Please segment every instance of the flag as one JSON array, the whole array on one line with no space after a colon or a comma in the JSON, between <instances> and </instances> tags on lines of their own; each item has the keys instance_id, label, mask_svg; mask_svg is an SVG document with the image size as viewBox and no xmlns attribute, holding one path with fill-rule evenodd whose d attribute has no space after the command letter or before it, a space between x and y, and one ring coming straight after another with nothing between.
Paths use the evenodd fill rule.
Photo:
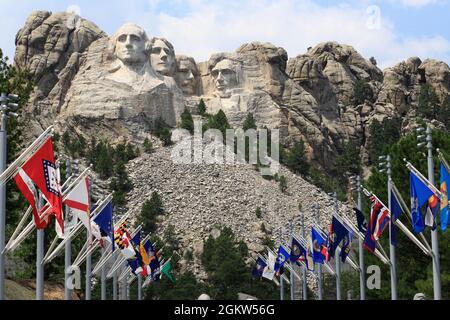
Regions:
<instances>
[{"instance_id":1,"label":"flag","mask_svg":"<svg viewBox=\"0 0 450 320\"><path fill-rule=\"evenodd\" d=\"M397 232L396 227L394 223L401 215L403 211L395 191L392 187L391 191L391 195L390 204L392 216L391 231L391 244L395 246L397 243Z\"/></svg>"},{"instance_id":2,"label":"flag","mask_svg":"<svg viewBox=\"0 0 450 320\"><path fill-rule=\"evenodd\" d=\"M306 265L308 270L310 271L314 271L314 267L313 250L314 252L313 246L313 242L311 236L310 236L308 240L307 254L306 259Z\"/></svg>"},{"instance_id":3,"label":"flag","mask_svg":"<svg viewBox=\"0 0 450 320\"><path fill-rule=\"evenodd\" d=\"M160 261L159 259L160 255L160 251L156 251L156 250L149 239L144 245L144 249L147 254L149 263L147 265L150 267L146 269L150 272L148 272L151 276L153 281L155 281L159 280L161 271L160 270Z\"/></svg>"},{"instance_id":4,"label":"flag","mask_svg":"<svg viewBox=\"0 0 450 320\"><path fill-rule=\"evenodd\" d=\"M338 247L342 240L346 237L348 238L350 233L348 229L333 215L332 220L330 227L330 231L328 235L327 241L328 255L330 257L334 257L336 248ZM328 259L325 261L328 262Z\"/></svg>"},{"instance_id":5,"label":"flag","mask_svg":"<svg viewBox=\"0 0 450 320\"><path fill-rule=\"evenodd\" d=\"M390 214L388 209L382 205L380 201L374 196L370 198L372 205L369 223L368 223L365 237L364 241L364 245L368 251L374 252L376 245L377 241L390 221Z\"/></svg>"},{"instance_id":6,"label":"flag","mask_svg":"<svg viewBox=\"0 0 450 320\"><path fill-rule=\"evenodd\" d=\"M112 244L112 250L114 251L115 247L114 243L113 220L113 211L112 204L113 203L109 202L96 217L93 222L91 226L93 236L99 240L102 247L105 240Z\"/></svg>"},{"instance_id":7,"label":"flag","mask_svg":"<svg viewBox=\"0 0 450 320\"><path fill-rule=\"evenodd\" d=\"M357 208L353 208L355 212L357 220L358 228L360 232L365 233L366 233L367 229L367 224L365 220L364 216L361 211Z\"/></svg>"},{"instance_id":8,"label":"flag","mask_svg":"<svg viewBox=\"0 0 450 320\"><path fill-rule=\"evenodd\" d=\"M262 277L266 278L270 280L273 280L275 273L274 268L276 260L276 258L274 254L269 250L268 253L267 264L263 272Z\"/></svg>"},{"instance_id":9,"label":"flag","mask_svg":"<svg viewBox=\"0 0 450 320\"><path fill-rule=\"evenodd\" d=\"M265 268L267 265L264 260L260 257L258 257L256 261L256 265L253 269L252 272L252 276L255 278L261 278Z\"/></svg>"},{"instance_id":10,"label":"flag","mask_svg":"<svg viewBox=\"0 0 450 320\"><path fill-rule=\"evenodd\" d=\"M341 261L345 263L346 259L350 252L351 248L352 233L349 230L344 236L341 251L340 253Z\"/></svg>"},{"instance_id":11,"label":"flag","mask_svg":"<svg viewBox=\"0 0 450 320\"><path fill-rule=\"evenodd\" d=\"M296 264L300 265L300 261L306 263L307 251L305 247L294 237L293 236L291 243L290 261L293 262L298 263Z\"/></svg>"},{"instance_id":12,"label":"flag","mask_svg":"<svg viewBox=\"0 0 450 320\"><path fill-rule=\"evenodd\" d=\"M429 199L434 193L412 172L410 170L410 185L411 207L411 211L413 228L416 233L421 233L424 229L424 222L421 210L423 206Z\"/></svg>"},{"instance_id":13,"label":"flag","mask_svg":"<svg viewBox=\"0 0 450 320\"><path fill-rule=\"evenodd\" d=\"M119 248L120 249L123 256L127 259L132 259L136 257L136 253L133 246L132 240L127 228L128 226L128 221L126 220L120 224L118 228L114 231L114 239L116 244Z\"/></svg>"},{"instance_id":14,"label":"flag","mask_svg":"<svg viewBox=\"0 0 450 320\"><path fill-rule=\"evenodd\" d=\"M280 245L278 250L278 254L274 267L274 271L275 271L277 276L278 276L283 273L281 271L286 261L289 261L290 255L286 249L285 250L284 246Z\"/></svg>"},{"instance_id":15,"label":"flag","mask_svg":"<svg viewBox=\"0 0 450 320\"><path fill-rule=\"evenodd\" d=\"M70 210L73 215L73 222L75 226L77 223L78 219L81 221L88 231L89 236L91 234L90 211L89 181L87 176L79 182L76 187L73 188L65 198L64 203Z\"/></svg>"},{"instance_id":16,"label":"flag","mask_svg":"<svg viewBox=\"0 0 450 320\"><path fill-rule=\"evenodd\" d=\"M326 258L328 254L326 246L326 241L324 237L313 227L312 228L312 236L313 252L312 256L314 263L318 263L322 264L324 263L324 259Z\"/></svg>"},{"instance_id":17,"label":"flag","mask_svg":"<svg viewBox=\"0 0 450 320\"><path fill-rule=\"evenodd\" d=\"M161 272L173 283L175 283L175 281L173 277L170 273L170 271L172 268L171 262L169 258L169 260L162 268Z\"/></svg>"},{"instance_id":18,"label":"flag","mask_svg":"<svg viewBox=\"0 0 450 320\"><path fill-rule=\"evenodd\" d=\"M439 198L437 194L433 194L428 200L428 203L425 220L425 225L430 226L434 231L436 227L436 219L438 211L440 207L440 203Z\"/></svg>"},{"instance_id":19,"label":"flag","mask_svg":"<svg viewBox=\"0 0 450 320\"><path fill-rule=\"evenodd\" d=\"M50 136L46 141L26 162L19 170L17 174L14 175L14 179L18 188L25 197L32 207L35 224L37 229L43 229L47 227L49 221L48 217L54 215L56 219L58 228L56 228L59 237L63 237L64 229L64 221L62 211L62 202L59 177L55 163L52 141ZM46 202L42 208L38 208L37 199L37 189L41 192L43 198Z\"/></svg>"},{"instance_id":20,"label":"flag","mask_svg":"<svg viewBox=\"0 0 450 320\"><path fill-rule=\"evenodd\" d=\"M450 185L450 174L447 170L445 164L441 162L440 167L440 190L442 194L440 209L441 209L441 214L440 219L442 232L446 230L448 225L450 225L450 219L448 201L448 192L447 185Z\"/></svg>"}]
</instances>

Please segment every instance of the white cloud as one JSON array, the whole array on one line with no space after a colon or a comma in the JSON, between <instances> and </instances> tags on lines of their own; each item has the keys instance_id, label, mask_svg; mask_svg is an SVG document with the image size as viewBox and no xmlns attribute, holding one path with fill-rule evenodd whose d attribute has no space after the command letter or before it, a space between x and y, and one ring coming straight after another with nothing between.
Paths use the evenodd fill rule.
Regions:
<instances>
[{"instance_id":1,"label":"white cloud","mask_svg":"<svg viewBox=\"0 0 450 320\"><path fill-rule=\"evenodd\" d=\"M199 62L208 59L211 54L224 51L230 52L235 50L244 43L254 41L270 42L286 49L290 57L306 52L307 47L314 46L323 41L335 41L351 45L365 57L375 56L381 67L390 66L412 56L423 58L435 58L450 62L450 41L438 33L427 38L410 35L399 34L393 23L384 17L382 8L370 5L373 1L352 1L342 4L323 5L307 0L256 0L240 1L236 0L222 1L190 0L186 1L176 0L137 0L125 2L110 2L106 11L103 3L85 0L78 3L83 17L94 22L107 33L111 34L122 24L128 21L136 22L145 28L150 36L163 36L173 43L177 53L191 55ZM2 19L2 35L0 45L11 57L14 51L14 35L37 4L24 2ZM41 1L39 7L54 11L65 10L68 5L58 1L59 8L54 1ZM413 3L431 2L434 0L386 0ZM11 8L13 2L8 0Z\"/></svg>"},{"instance_id":2,"label":"white cloud","mask_svg":"<svg viewBox=\"0 0 450 320\"><path fill-rule=\"evenodd\" d=\"M157 34L168 38L174 45L177 52L194 56L197 61L205 61L212 53L224 51L234 51L243 43L253 41L267 41L285 48L291 57L304 53L308 47L324 41L335 41L351 45L367 58L374 56L382 67L390 66L411 56L430 57L450 61L450 41L439 35L428 38L420 38L408 37L396 34L393 24L384 18L382 10L372 10L379 8L372 6L370 10L365 6L345 4L327 7L308 1L283 0L275 2L265 0L248 2L244 4L237 3L225 4L209 3L199 0L192 0L191 5L191 13L181 17L174 17L167 14L157 15Z\"/></svg>"},{"instance_id":3,"label":"white cloud","mask_svg":"<svg viewBox=\"0 0 450 320\"><path fill-rule=\"evenodd\" d=\"M442 0L390 0L390 2L395 3L400 3L405 6L415 7L419 8L424 6L431 5L438 3L445 2Z\"/></svg>"}]
</instances>

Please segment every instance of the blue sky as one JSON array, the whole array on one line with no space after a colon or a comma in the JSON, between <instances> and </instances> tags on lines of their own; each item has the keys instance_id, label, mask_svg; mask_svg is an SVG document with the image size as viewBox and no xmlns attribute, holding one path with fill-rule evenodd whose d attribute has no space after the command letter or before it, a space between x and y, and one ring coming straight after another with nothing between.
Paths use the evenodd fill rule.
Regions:
<instances>
[{"instance_id":1,"label":"blue sky","mask_svg":"<svg viewBox=\"0 0 450 320\"><path fill-rule=\"evenodd\" d=\"M92 21L108 34L112 35L124 22L135 22L145 28L150 36L163 36L173 43L177 53L193 56L198 62L206 60L215 52L230 52L236 50L241 44L252 41L270 42L286 49L290 57L305 53L307 47L314 46L320 42L332 40L351 45L367 58L374 56L381 68L391 66L411 56L418 56L422 59L433 58L450 63L450 0L397 0L359 1L353 0L341 1L319 0L249 0L245 1L167 0L95 1L53 0L32 1L18 0L0 0L2 10L0 47L11 59L14 54L14 41L16 32L24 23L28 15L35 10L46 10L54 12L76 9L82 17Z\"/></svg>"}]
</instances>

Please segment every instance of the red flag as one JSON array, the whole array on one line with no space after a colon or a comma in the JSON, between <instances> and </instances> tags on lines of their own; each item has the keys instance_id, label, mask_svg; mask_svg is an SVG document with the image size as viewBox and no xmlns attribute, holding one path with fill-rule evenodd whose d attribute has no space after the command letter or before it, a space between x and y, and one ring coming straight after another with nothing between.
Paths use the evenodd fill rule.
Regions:
<instances>
[{"instance_id":1,"label":"red flag","mask_svg":"<svg viewBox=\"0 0 450 320\"><path fill-rule=\"evenodd\" d=\"M36 227L41 229L46 227L48 223L47 218L48 215L55 215L59 228L63 233L64 223L62 213L62 202L57 170L55 163L52 142L50 136L47 140L22 167L18 174L14 176L17 186L24 195L33 208L33 211ZM31 191L31 182L35 184L42 194L47 203L38 214L36 206L36 193Z\"/></svg>"}]
</instances>

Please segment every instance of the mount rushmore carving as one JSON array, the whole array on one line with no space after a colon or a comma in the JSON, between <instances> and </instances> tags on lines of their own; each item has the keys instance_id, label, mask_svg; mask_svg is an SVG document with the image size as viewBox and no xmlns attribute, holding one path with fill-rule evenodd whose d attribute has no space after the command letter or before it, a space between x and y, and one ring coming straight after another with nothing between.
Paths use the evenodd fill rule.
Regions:
<instances>
[{"instance_id":1,"label":"mount rushmore carving","mask_svg":"<svg viewBox=\"0 0 450 320\"><path fill-rule=\"evenodd\" d=\"M443 62L428 59L422 62L419 58L412 58L393 67L381 71L373 60L365 60L353 47L332 42L322 43L289 60L286 50L268 43L254 42L242 45L235 52L212 54L208 61L197 63L192 57L177 54L173 45L166 39L148 36L141 27L130 23L122 27L110 38L93 23L78 17L77 23L67 23L74 20L73 14L38 11L31 14L17 34L14 62L18 69L28 69L36 80L36 88L25 111L31 116L40 115L38 128L57 120L75 128L81 126L96 133L112 131L117 134L128 135L139 140L140 132L152 127L159 118L172 127L176 126L185 107L195 114L197 105L202 98L210 114L223 109L233 127L241 126L248 113L252 113L259 127L279 128L282 142L288 144L300 139L305 141L310 158L328 167L347 141L363 146L367 142L368 128L373 119L381 120L386 117L401 116L405 119L403 126L407 126L413 105L417 103L420 84L426 81L435 89L440 100L450 95L450 68ZM370 87L371 95L362 103L355 103L354 88L357 81L365 81Z\"/></svg>"}]
</instances>

